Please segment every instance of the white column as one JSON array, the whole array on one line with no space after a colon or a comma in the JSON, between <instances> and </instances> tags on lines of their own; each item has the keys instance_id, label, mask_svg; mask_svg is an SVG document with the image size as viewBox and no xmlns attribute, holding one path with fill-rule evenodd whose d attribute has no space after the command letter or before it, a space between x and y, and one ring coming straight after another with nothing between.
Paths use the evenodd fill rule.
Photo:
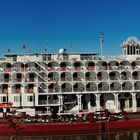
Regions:
<instances>
[{"instance_id":1,"label":"white column","mask_svg":"<svg viewBox=\"0 0 140 140\"><path fill-rule=\"evenodd\" d=\"M24 94L24 88L25 87L21 86L21 94Z\"/></svg>"},{"instance_id":2,"label":"white column","mask_svg":"<svg viewBox=\"0 0 140 140\"><path fill-rule=\"evenodd\" d=\"M125 102L125 109L129 109L129 99L126 99Z\"/></svg>"},{"instance_id":3,"label":"white column","mask_svg":"<svg viewBox=\"0 0 140 140\"><path fill-rule=\"evenodd\" d=\"M128 45L126 48L126 56L128 53Z\"/></svg>"},{"instance_id":4,"label":"white column","mask_svg":"<svg viewBox=\"0 0 140 140\"><path fill-rule=\"evenodd\" d=\"M62 95L59 95L59 105L60 103L59 110L59 114L62 110L63 112L63 99Z\"/></svg>"},{"instance_id":5,"label":"white column","mask_svg":"<svg viewBox=\"0 0 140 140\"><path fill-rule=\"evenodd\" d=\"M118 112L119 108L118 103L118 94L116 94L118 93L114 94L115 99L114 97L115 101L115 112Z\"/></svg>"},{"instance_id":6,"label":"white column","mask_svg":"<svg viewBox=\"0 0 140 140\"><path fill-rule=\"evenodd\" d=\"M49 115L49 107L45 107L47 108L47 115Z\"/></svg>"},{"instance_id":7,"label":"white column","mask_svg":"<svg viewBox=\"0 0 140 140\"><path fill-rule=\"evenodd\" d=\"M10 87L8 87L8 94L11 94L12 88Z\"/></svg>"},{"instance_id":8,"label":"white column","mask_svg":"<svg viewBox=\"0 0 140 140\"><path fill-rule=\"evenodd\" d=\"M36 85L34 88L34 93L38 93L38 87Z\"/></svg>"},{"instance_id":9,"label":"white column","mask_svg":"<svg viewBox=\"0 0 140 140\"><path fill-rule=\"evenodd\" d=\"M7 102L9 102L9 98L11 97L9 97L11 94L12 88L10 87L12 86L8 87L8 91L7 98Z\"/></svg>"},{"instance_id":10,"label":"white column","mask_svg":"<svg viewBox=\"0 0 140 140\"><path fill-rule=\"evenodd\" d=\"M136 104L136 93L132 93L132 106L133 112L136 112L137 107Z\"/></svg>"},{"instance_id":11,"label":"white column","mask_svg":"<svg viewBox=\"0 0 140 140\"><path fill-rule=\"evenodd\" d=\"M97 106L97 111L100 111L100 95L102 94L95 94L96 98L96 106L97 104L96 108Z\"/></svg>"},{"instance_id":12,"label":"white column","mask_svg":"<svg viewBox=\"0 0 140 140\"><path fill-rule=\"evenodd\" d=\"M78 101L78 105L79 111L82 110L81 103L81 96L83 95L77 95Z\"/></svg>"},{"instance_id":13,"label":"white column","mask_svg":"<svg viewBox=\"0 0 140 140\"><path fill-rule=\"evenodd\" d=\"M38 94L34 94L36 95L33 97L35 97L34 101L35 101L34 105L37 106L38 106L39 102L38 101ZM22 96L21 95L21 97L22 97Z\"/></svg>"}]
</instances>

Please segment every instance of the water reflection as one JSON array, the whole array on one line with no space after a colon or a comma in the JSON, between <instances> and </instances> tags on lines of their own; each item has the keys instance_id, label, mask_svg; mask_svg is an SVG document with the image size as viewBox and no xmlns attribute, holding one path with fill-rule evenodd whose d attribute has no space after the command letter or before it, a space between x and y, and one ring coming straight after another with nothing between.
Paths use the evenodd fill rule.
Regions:
<instances>
[{"instance_id":1,"label":"water reflection","mask_svg":"<svg viewBox=\"0 0 140 140\"><path fill-rule=\"evenodd\" d=\"M59 135L55 136L56 135L52 136L48 136L44 134L40 134L39 136L33 134L29 135L23 134L16 134L8 136L0 136L0 140L140 140L140 131L138 131L132 132L129 131L125 132L114 133L98 134L89 134L81 135L83 134L77 135L65 135L57 136Z\"/></svg>"}]
</instances>

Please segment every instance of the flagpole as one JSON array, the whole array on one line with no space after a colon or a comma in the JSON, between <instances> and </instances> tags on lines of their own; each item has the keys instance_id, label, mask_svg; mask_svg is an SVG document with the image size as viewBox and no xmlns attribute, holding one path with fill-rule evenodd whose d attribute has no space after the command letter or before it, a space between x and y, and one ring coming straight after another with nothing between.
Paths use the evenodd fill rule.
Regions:
<instances>
[{"instance_id":1,"label":"flagpole","mask_svg":"<svg viewBox=\"0 0 140 140\"><path fill-rule=\"evenodd\" d=\"M74 42L70 42L70 53L72 53L73 43Z\"/></svg>"},{"instance_id":2,"label":"flagpole","mask_svg":"<svg viewBox=\"0 0 140 140\"><path fill-rule=\"evenodd\" d=\"M48 51L48 40L46 43L45 50L44 48L45 52Z\"/></svg>"},{"instance_id":3,"label":"flagpole","mask_svg":"<svg viewBox=\"0 0 140 140\"><path fill-rule=\"evenodd\" d=\"M25 44L22 44L23 52L24 53L26 54L26 48Z\"/></svg>"}]
</instances>

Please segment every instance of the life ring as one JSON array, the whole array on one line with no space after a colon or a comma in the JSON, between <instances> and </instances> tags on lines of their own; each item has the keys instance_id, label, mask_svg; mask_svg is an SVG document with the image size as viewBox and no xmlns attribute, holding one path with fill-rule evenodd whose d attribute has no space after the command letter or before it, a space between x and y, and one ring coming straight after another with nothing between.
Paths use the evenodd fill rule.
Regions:
<instances>
[{"instance_id":1,"label":"life ring","mask_svg":"<svg viewBox=\"0 0 140 140\"><path fill-rule=\"evenodd\" d=\"M82 113L78 113L78 117L82 117Z\"/></svg>"},{"instance_id":2,"label":"life ring","mask_svg":"<svg viewBox=\"0 0 140 140\"><path fill-rule=\"evenodd\" d=\"M17 121L17 118L13 118L12 121L14 123L18 122Z\"/></svg>"}]
</instances>

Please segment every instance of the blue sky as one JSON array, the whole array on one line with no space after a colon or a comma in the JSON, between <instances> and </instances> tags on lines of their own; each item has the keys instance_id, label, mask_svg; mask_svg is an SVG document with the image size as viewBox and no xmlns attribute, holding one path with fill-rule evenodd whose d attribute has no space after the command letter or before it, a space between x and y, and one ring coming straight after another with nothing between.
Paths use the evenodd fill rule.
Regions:
<instances>
[{"instance_id":1,"label":"blue sky","mask_svg":"<svg viewBox=\"0 0 140 140\"><path fill-rule=\"evenodd\" d=\"M135 36L140 38L140 0L0 0L0 54L3 54L7 52L7 49L11 49L11 53L22 53L30 49L34 53L44 53L44 48L48 45L48 52L58 52L59 48L66 48L68 52L99 52L99 31L105 32L104 33L103 55L114 55L121 54L121 43L126 40L130 36ZM26 48L24 51L21 45L26 44ZM70 45L72 41L72 49Z\"/></svg>"}]
</instances>

